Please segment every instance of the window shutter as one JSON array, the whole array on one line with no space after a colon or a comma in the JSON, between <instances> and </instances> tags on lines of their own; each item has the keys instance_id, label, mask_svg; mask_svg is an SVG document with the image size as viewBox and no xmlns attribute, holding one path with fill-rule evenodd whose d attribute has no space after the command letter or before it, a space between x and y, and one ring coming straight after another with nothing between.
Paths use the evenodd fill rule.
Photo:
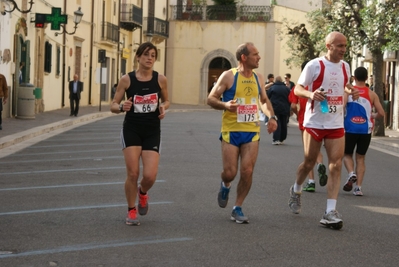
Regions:
<instances>
[{"instance_id":1,"label":"window shutter","mask_svg":"<svg viewBox=\"0 0 399 267\"><path fill-rule=\"evenodd\" d=\"M23 76L25 82L30 83L30 64L31 66L30 57L30 40L26 40L28 41L25 41L26 51L26 57L25 68L25 72L23 73L24 77Z\"/></svg>"},{"instance_id":2,"label":"window shutter","mask_svg":"<svg viewBox=\"0 0 399 267\"><path fill-rule=\"evenodd\" d=\"M51 73L51 69L52 53L52 45L48 42L46 42L45 45L45 62L44 71L48 73Z\"/></svg>"}]
</instances>

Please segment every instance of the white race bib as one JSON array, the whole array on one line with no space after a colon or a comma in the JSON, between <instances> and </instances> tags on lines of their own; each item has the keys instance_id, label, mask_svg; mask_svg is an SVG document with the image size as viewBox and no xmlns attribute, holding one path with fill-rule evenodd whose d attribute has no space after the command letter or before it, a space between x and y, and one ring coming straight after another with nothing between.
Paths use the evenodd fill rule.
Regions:
<instances>
[{"instance_id":1,"label":"white race bib","mask_svg":"<svg viewBox=\"0 0 399 267\"><path fill-rule=\"evenodd\" d=\"M329 109L329 113L339 113L343 111L343 96L328 96L327 94L327 100Z\"/></svg>"},{"instance_id":2,"label":"white race bib","mask_svg":"<svg viewBox=\"0 0 399 267\"><path fill-rule=\"evenodd\" d=\"M258 108L257 104L250 104L248 105L242 105L238 106L237 111L237 122L257 122L258 120Z\"/></svg>"},{"instance_id":3,"label":"white race bib","mask_svg":"<svg viewBox=\"0 0 399 267\"><path fill-rule=\"evenodd\" d=\"M146 113L155 112L156 109L158 104L158 96L157 92L152 94L144 95L143 96L137 95L135 95L133 100L134 112L137 113Z\"/></svg>"}]
</instances>

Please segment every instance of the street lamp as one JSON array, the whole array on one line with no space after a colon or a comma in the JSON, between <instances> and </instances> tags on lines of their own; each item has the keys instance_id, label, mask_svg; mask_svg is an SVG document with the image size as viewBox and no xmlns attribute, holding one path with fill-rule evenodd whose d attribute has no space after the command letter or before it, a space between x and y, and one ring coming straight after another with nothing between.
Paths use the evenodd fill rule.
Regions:
<instances>
[{"instance_id":1,"label":"street lamp","mask_svg":"<svg viewBox=\"0 0 399 267\"><path fill-rule=\"evenodd\" d=\"M72 32L67 32L65 28L65 25L60 25L62 28L63 29L62 32L58 33L56 31L55 36L66 33L67 34L72 35L76 32L77 26L81 21L84 14L83 13L81 10L81 7L79 7L74 13L74 24L75 22L74 31Z\"/></svg>"},{"instance_id":2,"label":"street lamp","mask_svg":"<svg viewBox=\"0 0 399 267\"><path fill-rule=\"evenodd\" d=\"M31 10L34 3L33 0L32 0L29 2L30 6L28 10L22 10L18 7L17 3L13 0L3 0L0 2L10 2L13 6L14 7L10 10L5 10L3 11L8 12L10 13L14 11L16 9L22 13L29 13ZM3 14L2 12L3 16L5 13Z\"/></svg>"}]
</instances>

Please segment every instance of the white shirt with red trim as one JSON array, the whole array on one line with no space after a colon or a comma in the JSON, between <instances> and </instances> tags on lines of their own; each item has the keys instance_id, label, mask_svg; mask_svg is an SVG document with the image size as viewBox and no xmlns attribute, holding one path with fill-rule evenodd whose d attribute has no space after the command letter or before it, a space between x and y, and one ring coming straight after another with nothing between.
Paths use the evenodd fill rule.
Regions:
<instances>
[{"instance_id":1,"label":"white shirt with red trim","mask_svg":"<svg viewBox=\"0 0 399 267\"><path fill-rule=\"evenodd\" d=\"M325 57L321 57L312 60L308 63L306 65L299 78L298 83L304 87L308 86L308 90L312 92L323 87L326 94L329 108L329 113L322 113L321 111L320 102L308 99L306 106L303 125L308 128L325 129L336 129L344 127L344 103L345 85L348 83L350 75L350 69L349 64L344 61L337 63L330 62Z\"/></svg>"}]
</instances>

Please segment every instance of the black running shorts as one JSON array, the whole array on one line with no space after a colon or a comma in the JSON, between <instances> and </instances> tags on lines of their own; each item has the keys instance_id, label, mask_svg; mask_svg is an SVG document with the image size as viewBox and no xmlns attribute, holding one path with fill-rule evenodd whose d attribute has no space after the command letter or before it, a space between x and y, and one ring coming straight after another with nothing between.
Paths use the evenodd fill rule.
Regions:
<instances>
[{"instance_id":1,"label":"black running shorts","mask_svg":"<svg viewBox=\"0 0 399 267\"><path fill-rule=\"evenodd\" d=\"M160 153L160 145L161 135L160 128L158 127L150 129L146 127L128 127L124 126L121 131L121 135L120 137L122 148L123 149L130 146L138 146L142 147L142 150L149 150L154 151Z\"/></svg>"}]
</instances>

